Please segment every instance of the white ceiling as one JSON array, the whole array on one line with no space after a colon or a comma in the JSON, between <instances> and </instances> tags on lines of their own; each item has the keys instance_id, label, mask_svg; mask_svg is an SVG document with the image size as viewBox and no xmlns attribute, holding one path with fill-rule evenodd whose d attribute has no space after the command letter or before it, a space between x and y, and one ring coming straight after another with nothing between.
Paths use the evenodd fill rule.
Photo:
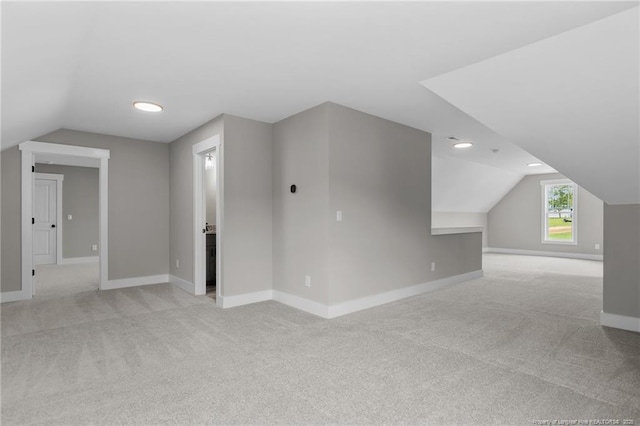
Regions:
<instances>
[{"instance_id":1,"label":"white ceiling","mask_svg":"<svg viewBox=\"0 0 640 426\"><path fill-rule=\"evenodd\" d=\"M522 179L524 175L503 169L449 157L432 156L432 210L442 212L465 212L486 213L492 208Z\"/></svg>"},{"instance_id":2,"label":"white ceiling","mask_svg":"<svg viewBox=\"0 0 640 426\"><path fill-rule=\"evenodd\" d=\"M640 189L639 28L639 16L637 7L579 28L507 53L427 80L423 84L476 119L543 160L609 204L625 204L640 203Z\"/></svg>"},{"instance_id":3,"label":"white ceiling","mask_svg":"<svg viewBox=\"0 0 640 426\"><path fill-rule=\"evenodd\" d=\"M581 26L629 8L635 3L603 2L335 2L313 3L100 2L2 2L2 149L61 128L68 128L168 143L223 112L272 123L328 100L433 133L434 153L505 168L514 173L552 172L552 168L529 169L524 165L535 158L424 87L419 82ZM157 116L131 109L133 100L151 100L165 105L165 111ZM453 152L445 137L451 135L472 139L477 144L466 152Z\"/></svg>"}]
</instances>

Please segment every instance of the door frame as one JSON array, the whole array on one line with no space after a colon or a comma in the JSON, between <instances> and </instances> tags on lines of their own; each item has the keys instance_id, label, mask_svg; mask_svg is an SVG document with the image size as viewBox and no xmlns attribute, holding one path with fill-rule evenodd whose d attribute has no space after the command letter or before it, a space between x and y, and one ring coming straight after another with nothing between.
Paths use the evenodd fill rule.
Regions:
<instances>
[{"instance_id":1,"label":"door frame","mask_svg":"<svg viewBox=\"0 0 640 426\"><path fill-rule=\"evenodd\" d=\"M216 304L221 306L224 284L222 278L222 274L224 250L223 236L224 228L224 216L223 211L224 201L223 168L224 161L223 146L220 134L217 134L192 146L193 173L193 247L194 269L193 274L195 295L204 295L206 291L206 235L201 231L206 219L206 212L204 176L204 159L206 154L215 150L216 168Z\"/></svg>"},{"instance_id":2,"label":"door frame","mask_svg":"<svg viewBox=\"0 0 640 426\"><path fill-rule=\"evenodd\" d=\"M24 300L32 298L33 286L33 249L32 244L33 232L32 228L33 194L35 167L35 158L37 154L52 154L58 156L62 159L71 157L91 160L99 170L99 288L100 290L107 284L108 276L108 162L111 150L35 141L27 141L18 145L21 152L21 287L20 294L13 300ZM63 159L59 164L65 164Z\"/></svg>"},{"instance_id":3,"label":"door frame","mask_svg":"<svg viewBox=\"0 0 640 426\"><path fill-rule=\"evenodd\" d=\"M63 223L62 212L63 186L64 176L63 174L43 173L35 172L34 179L51 180L55 180L57 185L56 190L56 264L60 264L62 261L62 235Z\"/></svg>"}]
</instances>

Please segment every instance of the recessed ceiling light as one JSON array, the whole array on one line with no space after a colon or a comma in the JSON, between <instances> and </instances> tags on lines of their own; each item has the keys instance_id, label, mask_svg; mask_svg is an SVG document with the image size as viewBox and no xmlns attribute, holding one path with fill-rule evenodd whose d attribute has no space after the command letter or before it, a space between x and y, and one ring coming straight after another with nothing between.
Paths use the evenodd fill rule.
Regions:
<instances>
[{"instance_id":1,"label":"recessed ceiling light","mask_svg":"<svg viewBox=\"0 0 640 426\"><path fill-rule=\"evenodd\" d=\"M164 109L161 105L150 102L142 101L137 101L133 103L134 107L140 110L148 112L160 112Z\"/></svg>"},{"instance_id":2,"label":"recessed ceiling light","mask_svg":"<svg viewBox=\"0 0 640 426\"><path fill-rule=\"evenodd\" d=\"M468 148L472 146L473 144L470 142L461 142L454 144L454 148L460 148L458 149L464 148Z\"/></svg>"},{"instance_id":3,"label":"recessed ceiling light","mask_svg":"<svg viewBox=\"0 0 640 426\"><path fill-rule=\"evenodd\" d=\"M530 167L535 167L542 166L542 163L536 162L531 162L533 163L528 163L527 166Z\"/></svg>"}]
</instances>

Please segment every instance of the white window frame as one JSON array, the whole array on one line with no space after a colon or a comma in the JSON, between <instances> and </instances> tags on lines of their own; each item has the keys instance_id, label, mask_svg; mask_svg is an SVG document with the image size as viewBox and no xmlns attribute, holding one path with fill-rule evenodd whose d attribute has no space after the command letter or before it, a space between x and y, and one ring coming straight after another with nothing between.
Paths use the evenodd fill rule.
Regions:
<instances>
[{"instance_id":1,"label":"white window frame","mask_svg":"<svg viewBox=\"0 0 640 426\"><path fill-rule=\"evenodd\" d=\"M544 180L540 182L542 195L542 218L541 216L542 241L543 244L574 245L578 245L578 185L569 179L558 179L556 180ZM572 233L572 240L564 240L548 239L548 225L547 214L548 210L547 199L547 187L558 185L570 185L573 189Z\"/></svg>"}]
</instances>

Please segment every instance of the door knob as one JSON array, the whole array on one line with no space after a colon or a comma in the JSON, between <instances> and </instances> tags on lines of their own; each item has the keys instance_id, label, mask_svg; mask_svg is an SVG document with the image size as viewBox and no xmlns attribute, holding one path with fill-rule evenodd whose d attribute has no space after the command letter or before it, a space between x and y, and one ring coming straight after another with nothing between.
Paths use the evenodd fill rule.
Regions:
<instances>
[{"instance_id":1,"label":"door knob","mask_svg":"<svg viewBox=\"0 0 640 426\"><path fill-rule=\"evenodd\" d=\"M56 228L56 226L57 225L53 224L52 223L51 228Z\"/></svg>"}]
</instances>

